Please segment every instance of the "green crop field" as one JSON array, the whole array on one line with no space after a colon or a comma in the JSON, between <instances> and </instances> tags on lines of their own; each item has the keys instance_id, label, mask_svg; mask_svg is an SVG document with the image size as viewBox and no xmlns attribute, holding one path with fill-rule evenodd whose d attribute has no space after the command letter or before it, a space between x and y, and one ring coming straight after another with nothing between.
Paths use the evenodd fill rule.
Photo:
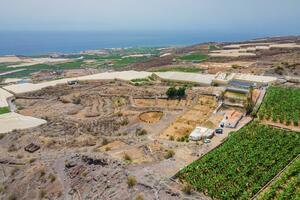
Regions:
<instances>
[{"instance_id":1,"label":"green crop field","mask_svg":"<svg viewBox=\"0 0 300 200\"><path fill-rule=\"evenodd\" d=\"M300 198L300 158L297 158L291 165L287 167L281 175L270 184L262 194L258 196L258 200L265 200L282 199L295 200L299 200Z\"/></svg>"},{"instance_id":2,"label":"green crop field","mask_svg":"<svg viewBox=\"0 0 300 200\"><path fill-rule=\"evenodd\" d=\"M141 62L146 61L150 58L146 57L126 57L128 58L117 59L119 60L114 60L113 63L114 64L113 67L118 67L116 68L124 67L128 65L136 62Z\"/></svg>"},{"instance_id":3,"label":"green crop field","mask_svg":"<svg viewBox=\"0 0 300 200\"><path fill-rule=\"evenodd\" d=\"M194 54L190 54L184 55L178 58L181 60L190 61L202 61L207 59L208 57L208 55L197 53L192 53Z\"/></svg>"},{"instance_id":4,"label":"green crop field","mask_svg":"<svg viewBox=\"0 0 300 200\"><path fill-rule=\"evenodd\" d=\"M300 89L294 88L271 87L268 90L263 102L259 110L258 114L260 119L264 119L271 120L275 122L286 123L284 124L289 125L293 122L294 125L297 126L299 125L300 111Z\"/></svg>"},{"instance_id":5,"label":"green crop field","mask_svg":"<svg viewBox=\"0 0 300 200\"><path fill-rule=\"evenodd\" d=\"M3 114L11 112L10 111L8 107L0 107L0 114Z\"/></svg>"},{"instance_id":6,"label":"green crop field","mask_svg":"<svg viewBox=\"0 0 300 200\"><path fill-rule=\"evenodd\" d=\"M209 45L209 50L211 51L220 49L215 45Z\"/></svg>"},{"instance_id":7,"label":"green crop field","mask_svg":"<svg viewBox=\"0 0 300 200\"><path fill-rule=\"evenodd\" d=\"M55 64L39 64L28 66L20 67L16 68L12 68L4 67L0 68L0 71L7 72L5 71L10 71L18 69L24 69L24 70L1 76L1 78L5 78L22 77L26 77L30 75L32 73L37 72L43 70L61 70L72 69L76 69L80 68L83 63L82 61L72 61L74 62L70 62Z\"/></svg>"},{"instance_id":8,"label":"green crop field","mask_svg":"<svg viewBox=\"0 0 300 200\"><path fill-rule=\"evenodd\" d=\"M259 124L256 120L236 132L231 133L229 137L221 146L205 155L201 158L183 169L177 175L181 181L190 183L195 189L211 197L218 199L248 199L254 195L269 181L293 159L300 153L300 134L296 132L282 130L274 128L270 126Z\"/></svg>"}]
</instances>

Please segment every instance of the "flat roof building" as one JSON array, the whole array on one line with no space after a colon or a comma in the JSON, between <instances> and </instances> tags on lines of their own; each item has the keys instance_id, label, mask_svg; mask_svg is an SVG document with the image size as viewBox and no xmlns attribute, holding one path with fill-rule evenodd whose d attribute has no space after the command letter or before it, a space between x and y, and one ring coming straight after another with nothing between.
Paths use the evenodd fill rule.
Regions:
<instances>
[{"instance_id":1,"label":"flat roof building","mask_svg":"<svg viewBox=\"0 0 300 200\"><path fill-rule=\"evenodd\" d=\"M214 130L203 127L197 126L191 133L189 136L189 140L196 141L198 141L204 138L212 138L214 134Z\"/></svg>"},{"instance_id":2,"label":"flat roof building","mask_svg":"<svg viewBox=\"0 0 300 200\"><path fill-rule=\"evenodd\" d=\"M271 83L273 83L277 81L277 79L276 77L266 76L262 76L249 74L231 73L228 74L226 73L218 72L213 80L213 83L224 85L230 85L238 87L247 88L251 87L249 86L253 86L255 87L258 85L267 85Z\"/></svg>"},{"instance_id":3,"label":"flat roof building","mask_svg":"<svg viewBox=\"0 0 300 200\"><path fill-rule=\"evenodd\" d=\"M235 110L227 110L229 111L225 111L224 119L223 119L221 123L223 123L225 127L232 128L236 128L237 125L242 118L243 117L243 113L240 112Z\"/></svg>"}]
</instances>

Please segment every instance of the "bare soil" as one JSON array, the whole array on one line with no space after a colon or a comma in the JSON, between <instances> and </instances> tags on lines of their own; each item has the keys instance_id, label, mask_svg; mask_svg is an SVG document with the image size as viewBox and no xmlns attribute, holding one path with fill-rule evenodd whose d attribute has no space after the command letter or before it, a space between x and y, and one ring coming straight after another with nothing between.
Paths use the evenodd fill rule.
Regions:
<instances>
[{"instance_id":1,"label":"bare soil","mask_svg":"<svg viewBox=\"0 0 300 200\"><path fill-rule=\"evenodd\" d=\"M214 92L205 88L194 88L187 90L187 98L182 100L168 100L163 98L168 87L163 83L155 82L154 85L135 86L123 81L93 81L88 82L81 82L76 86L61 85L46 88L39 91L18 95L15 101L19 113L45 119L48 123L32 129L22 130L16 130L2 136L0 143L0 164L2 168L0 172L2 193L0 195L1 199L13 198L34 199L42 198L56 199L134 199L139 195L147 199L181 199L185 197L197 199L206 199L208 198L195 192L190 196L186 196L181 190L181 186L169 180L178 170L197 158L198 153L203 144L187 143L180 143L160 138L160 134L180 116L186 112L191 112L192 116L188 120L194 120L195 113L206 112L204 107L197 104L199 92ZM33 153L25 152L24 147L31 143L41 146L39 150ZM133 187L128 186L127 181L128 176L134 176L137 182ZM176 154L171 158L166 158L166 153L171 150ZM203 97L203 103L211 104L208 100L214 97Z\"/></svg>"}]
</instances>

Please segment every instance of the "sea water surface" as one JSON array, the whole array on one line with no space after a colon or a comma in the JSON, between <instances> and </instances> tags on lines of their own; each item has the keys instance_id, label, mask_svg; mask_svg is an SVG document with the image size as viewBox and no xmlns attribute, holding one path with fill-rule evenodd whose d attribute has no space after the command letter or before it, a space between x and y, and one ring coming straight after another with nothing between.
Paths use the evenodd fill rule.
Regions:
<instances>
[{"instance_id":1,"label":"sea water surface","mask_svg":"<svg viewBox=\"0 0 300 200\"><path fill-rule=\"evenodd\" d=\"M33 55L38 55L52 53L77 53L84 50L92 50L104 48L138 47L143 46L153 46L157 47L170 46L177 46L197 44L205 42L215 41L217 42L224 41L238 41L252 39L258 37L262 37L262 35L250 34L237 34L213 32L189 31L143 31L145 32L137 31L90 31L0 31L0 55L24 55L28 56Z\"/></svg>"}]
</instances>

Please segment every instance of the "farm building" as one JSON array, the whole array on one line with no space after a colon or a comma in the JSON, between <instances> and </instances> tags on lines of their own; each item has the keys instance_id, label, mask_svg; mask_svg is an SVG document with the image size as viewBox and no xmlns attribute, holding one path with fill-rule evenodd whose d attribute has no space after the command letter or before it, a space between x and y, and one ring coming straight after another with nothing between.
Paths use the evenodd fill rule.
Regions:
<instances>
[{"instance_id":1,"label":"farm building","mask_svg":"<svg viewBox=\"0 0 300 200\"><path fill-rule=\"evenodd\" d=\"M204 138L212 138L214 134L214 130L203 127L197 126L199 127L197 127L193 130L189 136L189 140L196 141L198 141Z\"/></svg>"},{"instance_id":2,"label":"farm building","mask_svg":"<svg viewBox=\"0 0 300 200\"><path fill-rule=\"evenodd\" d=\"M236 74L233 79L232 81L235 81L235 83L239 83L238 82L246 84L246 83L253 86L265 86L272 83L276 82L277 78L269 76L262 76L246 74ZM242 84L241 86L243 86Z\"/></svg>"},{"instance_id":3,"label":"farm building","mask_svg":"<svg viewBox=\"0 0 300 200\"><path fill-rule=\"evenodd\" d=\"M181 72L155 72L155 75L164 80L178 81L185 82L195 83L201 85L207 86L211 85L214 75L206 74L189 73Z\"/></svg>"},{"instance_id":4,"label":"farm building","mask_svg":"<svg viewBox=\"0 0 300 200\"><path fill-rule=\"evenodd\" d=\"M266 76L262 76L246 74L239 74L233 73L229 74L225 73L217 73L215 77L212 82L216 84L223 85L231 85L236 87L247 88L251 87L251 86L255 87L260 86L265 86L269 84L273 83L277 81L277 79L276 77Z\"/></svg>"},{"instance_id":5,"label":"farm building","mask_svg":"<svg viewBox=\"0 0 300 200\"><path fill-rule=\"evenodd\" d=\"M229 111L225 111L224 118L221 123L223 123L225 127L230 128L235 128L239 122L242 118L243 117L243 113L240 112L235 110L227 110Z\"/></svg>"}]
</instances>

